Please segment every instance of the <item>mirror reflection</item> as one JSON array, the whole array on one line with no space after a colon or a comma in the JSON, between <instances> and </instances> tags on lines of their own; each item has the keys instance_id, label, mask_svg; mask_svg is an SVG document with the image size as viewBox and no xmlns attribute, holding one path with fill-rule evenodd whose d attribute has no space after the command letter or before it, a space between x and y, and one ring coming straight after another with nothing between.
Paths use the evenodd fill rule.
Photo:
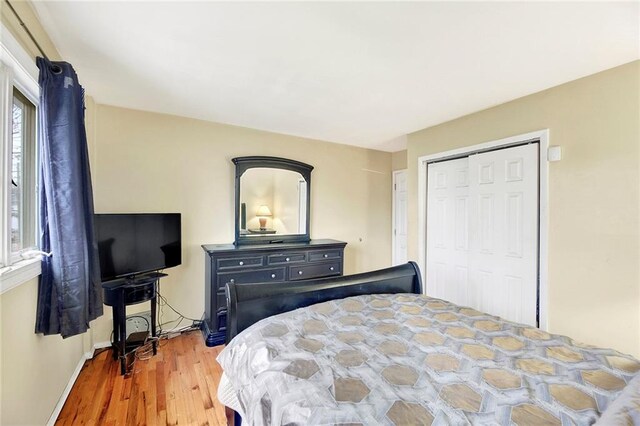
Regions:
<instances>
[{"instance_id":1,"label":"mirror reflection","mask_svg":"<svg viewBox=\"0 0 640 426\"><path fill-rule=\"evenodd\" d=\"M282 169L268 168L252 168L245 171L240 178L240 208L239 213L240 235L249 237L253 236L306 234L307 183L300 173Z\"/></svg>"}]
</instances>

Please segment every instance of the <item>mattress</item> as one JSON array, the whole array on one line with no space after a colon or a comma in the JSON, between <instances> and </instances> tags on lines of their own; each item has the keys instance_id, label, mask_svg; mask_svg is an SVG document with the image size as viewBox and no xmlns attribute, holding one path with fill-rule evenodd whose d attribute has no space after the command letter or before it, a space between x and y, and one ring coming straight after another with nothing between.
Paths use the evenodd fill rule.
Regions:
<instances>
[{"instance_id":1,"label":"mattress","mask_svg":"<svg viewBox=\"0 0 640 426\"><path fill-rule=\"evenodd\" d=\"M255 324L234 338L217 357L235 394L243 419L250 424L332 424L349 423L372 424L482 424L538 424L588 425L595 423L640 371L640 361L616 351L588 346L564 336L550 334L535 328L510 322L474 310L422 295L399 294L395 295L367 295L326 302L267 318Z\"/></svg>"}]
</instances>

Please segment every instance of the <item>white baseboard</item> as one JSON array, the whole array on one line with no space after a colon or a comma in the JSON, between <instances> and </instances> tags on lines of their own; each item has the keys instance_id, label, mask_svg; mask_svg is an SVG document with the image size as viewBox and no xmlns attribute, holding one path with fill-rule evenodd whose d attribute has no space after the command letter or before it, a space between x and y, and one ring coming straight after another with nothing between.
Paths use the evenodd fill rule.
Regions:
<instances>
[{"instance_id":1,"label":"white baseboard","mask_svg":"<svg viewBox=\"0 0 640 426\"><path fill-rule=\"evenodd\" d=\"M86 352L85 355L85 359L92 359L94 355L96 350L111 347L111 344L112 345L110 341L106 341L102 342L99 342L94 344L91 352Z\"/></svg>"},{"instance_id":2,"label":"white baseboard","mask_svg":"<svg viewBox=\"0 0 640 426\"><path fill-rule=\"evenodd\" d=\"M57 404L48 421L46 426L53 426L55 423L72 389L74 384L78 377L84 365L85 361L92 358L96 350L99 349L111 346L111 342L99 342L93 345L92 351L83 354L70 378L68 383L59 399Z\"/></svg>"}]
</instances>

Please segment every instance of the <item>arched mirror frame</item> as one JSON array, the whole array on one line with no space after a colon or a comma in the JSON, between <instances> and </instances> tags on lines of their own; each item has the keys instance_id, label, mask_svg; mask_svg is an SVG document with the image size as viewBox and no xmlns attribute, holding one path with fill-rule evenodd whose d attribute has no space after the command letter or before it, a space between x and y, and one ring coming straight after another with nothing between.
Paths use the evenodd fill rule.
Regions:
<instances>
[{"instance_id":1,"label":"arched mirror frame","mask_svg":"<svg viewBox=\"0 0 640 426\"><path fill-rule=\"evenodd\" d=\"M264 244L286 242L306 242L310 241L310 210L311 188L311 173L313 166L297 161L278 157L262 156L233 157L232 161L235 165L235 245ZM307 183L306 216L306 234L268 235L253 236L249 237L240 235L240 206L241 202L240 185L242 175L248 170L254 168L267 168L282 169L300 173Z\"/></svg>"}]
</instances>

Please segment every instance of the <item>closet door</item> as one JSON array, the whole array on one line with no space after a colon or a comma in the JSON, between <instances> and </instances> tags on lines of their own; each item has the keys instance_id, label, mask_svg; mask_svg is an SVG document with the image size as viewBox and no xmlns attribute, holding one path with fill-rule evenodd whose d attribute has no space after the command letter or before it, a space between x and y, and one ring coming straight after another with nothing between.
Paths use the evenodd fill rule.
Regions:
<instances>
[{"instance_id":1,"label":"closet door","mask_svg":"<svg viewBox=\"0 0 640 426\"><path fill-rule=\"evenodd\" d=\"M464 158L429 164L427 178L426 292L430 296L447 300L460 305L467 306L510 320L535 326L537 313L538 230L538 145L533 144L472 155Z\"/></svg>"},{"instance_id":2,"label":"closet door","mask_svg":"<svg viewBox=\"0 0 640 426\"><path fill-rule=\"evenodd\" d=\"M470 190L473 195L474 212L470 217L470 247L469 270L471 280L476 289L475 308L496 315L505 319L536 326L537 300L538 242L538 148L537 143L469 156Z\"/></svg>"},{"instance_id":3,"label":"closet door","mask_svg":"<svg viewBox=\"0 0 640 426\"><path fill-rule=\"evenodd\" d=\"M428 164L427 239L426 293L430 296L447 300L457 304L468 305L470 296L468 276L469 244L469 188L468 157L436 163Z\"/></svg>"}]
</instances>

